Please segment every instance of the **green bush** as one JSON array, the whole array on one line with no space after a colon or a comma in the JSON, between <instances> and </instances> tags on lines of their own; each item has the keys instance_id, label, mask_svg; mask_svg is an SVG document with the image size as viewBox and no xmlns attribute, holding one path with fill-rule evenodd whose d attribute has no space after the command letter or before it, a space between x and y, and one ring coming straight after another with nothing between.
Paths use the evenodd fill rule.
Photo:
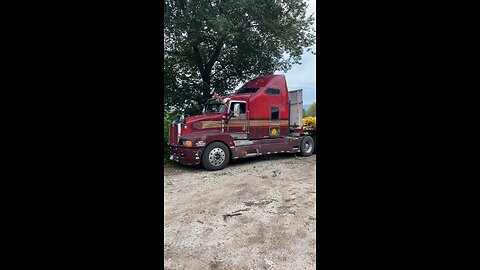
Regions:
<instances>
[{"instance_id":1,"label":"green bush","mask_svg":"<svg viewBox=\"0 0 480 270\"><path fill-rule=\"evenodd\" d=\"M304 117L308 116L315 117L316 115L316 102L313 102L307 109L304 114Z\"/></svg>"}]
</instances>

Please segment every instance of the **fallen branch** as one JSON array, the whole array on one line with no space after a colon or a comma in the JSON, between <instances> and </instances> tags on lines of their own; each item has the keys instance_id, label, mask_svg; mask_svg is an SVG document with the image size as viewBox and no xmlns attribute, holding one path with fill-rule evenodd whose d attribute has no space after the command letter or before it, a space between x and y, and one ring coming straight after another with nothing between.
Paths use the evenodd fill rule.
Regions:
<instances>
[{"instance_id":1,"label":"fallen branch","mask_svg":"<svg viewBox=\"0 0 480 270\"><path fill-rule=\"evenodd\" d=\"M223 215L223 218L225 222L227 221L227 217L237 216L243 214L241 213L230 213L232 214L227 214Z\"/></svg>"},{"instance_id":2,"label":"fallen branch","mask_svg":"<svg viewBox=\"0 0 480 270\"><path fill-rule=\"evenodd\" d=\"M241 212L251 210L249 209L239 209L241 210L237 210L229 214L227 214L223 215L223 218L226 223L227 217L237 216L243 214L239 212Z\"/></svg>"}]
</instances>

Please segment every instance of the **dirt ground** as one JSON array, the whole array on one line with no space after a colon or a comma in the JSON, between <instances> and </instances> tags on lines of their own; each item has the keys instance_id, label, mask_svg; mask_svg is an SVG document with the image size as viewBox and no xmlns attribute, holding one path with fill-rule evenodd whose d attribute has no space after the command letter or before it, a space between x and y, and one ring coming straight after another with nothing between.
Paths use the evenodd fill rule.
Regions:
<instances>
[{"instance_id":1,"label":"dirt ground","mask_svg":"<svg viewBox=\"0 0 480 270\"><path fill-rule=\"evenodd\" d=\"M166 166L164 176L164 266L166 270L187 269L316 269L316 154L309 157L300 157L285 154L279 155L263 156L233 161L223 170L211 172L205 170L200 166L186 166L175 164Z\"/></svg>"}]
</instances>

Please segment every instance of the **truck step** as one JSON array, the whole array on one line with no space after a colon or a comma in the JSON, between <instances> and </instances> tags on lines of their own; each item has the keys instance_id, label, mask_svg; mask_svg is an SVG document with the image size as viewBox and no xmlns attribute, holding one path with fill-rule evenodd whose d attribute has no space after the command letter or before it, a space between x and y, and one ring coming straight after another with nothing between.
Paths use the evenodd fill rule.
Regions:
<instances>
[{"instance_id":1,"label":"truck step","mask_svg":"<svg viewBox=\"0 0 480 270\"><path fill-rule=\"evenodd\" d=\"M237 146L252 145L253 143L253 141L247 140L238 140L234 141L235 146Z\"/></svg>"},{"instance_id":2,"label":"truck step","mask_svg":"<svg viewBox=\"0 0 480 270\"><path fill-rule=\"evenodd\" d=\"M243 139L247 139L247 133L241 132L239 133L230 133L231 136L235 139L241 140Z\"/></svg>"}]
</instances>

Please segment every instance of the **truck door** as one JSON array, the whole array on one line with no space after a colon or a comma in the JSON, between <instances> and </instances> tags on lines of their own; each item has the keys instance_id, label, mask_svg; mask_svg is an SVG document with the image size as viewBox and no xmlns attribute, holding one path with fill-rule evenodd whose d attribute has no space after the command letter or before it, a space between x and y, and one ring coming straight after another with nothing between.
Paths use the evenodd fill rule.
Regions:
<instances>
[{"instance_id":1,"label":"truck door","mask_svg":"<svg viewBox=\"0 0 480 270\"><path fill-rule=\"evenodd\" d=\"M245 101L231 101L230 103L229 112L234 113L231 117L226 126L227 128L227 132L235 139L247 139L248 135L248 128L247 109L247 105Z\"/></svg>"}]
</instances>

